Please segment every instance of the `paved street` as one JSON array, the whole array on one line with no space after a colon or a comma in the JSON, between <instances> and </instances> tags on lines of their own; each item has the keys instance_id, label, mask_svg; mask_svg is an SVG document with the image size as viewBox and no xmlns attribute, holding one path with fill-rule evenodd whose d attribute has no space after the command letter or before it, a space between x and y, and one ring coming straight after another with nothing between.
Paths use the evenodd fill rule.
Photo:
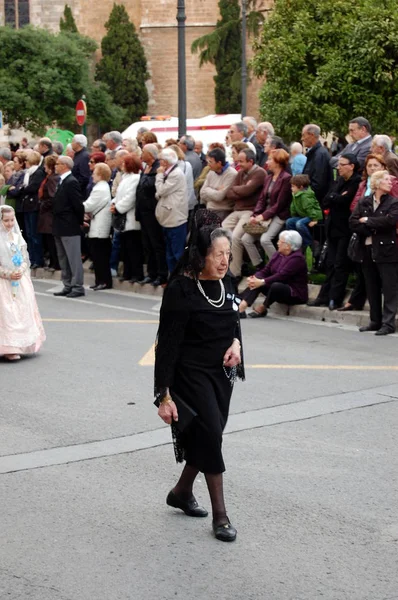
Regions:
<instances>
[{"instance_id":1,"label":"paved street","mask_svg":"<svg viewBox=\"0 0 398 600\"><path fill-rule=\"evenodd\" d=\"M10 365L0 359L1 400L0 441L0 600L202 600L398 600L398 447L398 335L379 338L353 328L280 317L242 321L247 381L236 385L224 446L227 469L225 481L227 504L232 522L239 531L235 544L223 544L211 537L211 519L193 520L165 506L165 498L181 469L175 464L168 428L161 423L152 404L152 347L157 327L159 298L139 297L121 292L88 292L83 301L52 297L60 283L38 280L35 288L48 339L39 355ZM204 478L200 476L196 488L197 499L210 509Z\"/></svg>"}]
</instances>

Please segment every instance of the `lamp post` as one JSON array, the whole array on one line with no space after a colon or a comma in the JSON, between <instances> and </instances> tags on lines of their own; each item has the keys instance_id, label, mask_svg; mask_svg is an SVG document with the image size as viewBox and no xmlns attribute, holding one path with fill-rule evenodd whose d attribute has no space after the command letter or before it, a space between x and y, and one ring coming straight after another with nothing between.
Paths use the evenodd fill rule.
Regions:
<instances>
[{"instance_id":1,"label":"lamp post","mask_svg":"<svg viewBox=\"0 0 398 600\"><path fill-rule=\"evenodd\" d=\"M247 75L246 52L246 18L247 0L242 0L242 46L241 79L241 107L242 119L246 116L247 108Z\"/></svg>"},{"instance_id":2,"label":"lamp post","mask_svg":"<svg viewBox=\"0 0 398 600\"><path fill-rule=\"evenodd\" d=\"M186 66L185 43L185 23L186 19L185 6L185 0L177 0L177 11L178 33L178 108L179 130L179 139L186 134Z\"/></svg>"}]
</instances>

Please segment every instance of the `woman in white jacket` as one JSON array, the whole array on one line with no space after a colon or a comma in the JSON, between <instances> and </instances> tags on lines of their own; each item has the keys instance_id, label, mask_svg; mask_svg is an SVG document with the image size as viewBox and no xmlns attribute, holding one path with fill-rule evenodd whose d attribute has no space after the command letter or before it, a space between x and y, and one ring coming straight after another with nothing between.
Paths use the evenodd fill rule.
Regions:
<instances>
[{"instance_id":1,"label":"woman in white jacket","mask_svg":"<svg viewBox=\"0 0 398 600\"><path fill-rule=\"evenodd\" d=\"M111 196L109 182L111 175L111 169L106 163L97 163L93 172L93 179L94 185L89 197L84 203L85 213L91 214L90 227L88 235L90 243L90 251L94 266L95 280L95 285L90 287L96 291L112 288L112 278L110 268L111 240L110 238L111 222L112 217L109 209L111 204Z\"/></svg>"},{"instance_id":2,"label":"woman in white jacket","mask_svg":"<svg viewBox=\"0 0 398 600\"><path fill-rule=\"evenodd\" d=\"M138 184L140 178L139 173L141 169L141 160L133 154L129 154L123 158L122 169L123 174L120 182L118 186L116 195L112 202L111 211L115 213L126 214L126 222L124 230L121 233L121 248L123 256L123 262L124 266L123 275L120 279L121 281L128 280L132 283L136 283L144 278L143 269L143 252L140 223L135 219L136 196L136 192Z\"/></svg>"}]
</instances>

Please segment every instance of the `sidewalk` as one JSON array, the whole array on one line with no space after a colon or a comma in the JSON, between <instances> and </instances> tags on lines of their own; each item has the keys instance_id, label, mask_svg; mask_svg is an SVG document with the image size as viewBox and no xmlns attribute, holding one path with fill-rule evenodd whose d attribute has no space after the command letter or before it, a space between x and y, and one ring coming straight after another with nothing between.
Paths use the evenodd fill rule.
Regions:
<instances>
[{"instance_id":1,"label":"sidewalk","mask_svg":"<svg viewBox=\"0 0 398 600\"><path fill-rule=\"evenodd\" d=\"M275 304L269 310L269 315L286 316L288 315L293 317L312 320L360 327L369 323L369 311L367 303L363 311L352 311L346 312L330 311L325 307L310 307L306 305L291 306L288 312L287 305ZM155 288L151 285L141 285L137 283L133 284L125 281L121 283L117 278L113 278L113 289L120 291L148 295L156 297L162 297L163 291L161 287ZM56 281L60 281L60 271L53 273L48 272L43 269L37 269L32 272L32 279L47 279ZM89 286L94 284L94 274L85 266L85 285ZM313 299L317 297L320 287L321 286L309 284L309 298ZM239 286L240 291L246 288L246 279L243 279ZM260 299L257 303L262 303Z\"/></svg>"}]
</instances>

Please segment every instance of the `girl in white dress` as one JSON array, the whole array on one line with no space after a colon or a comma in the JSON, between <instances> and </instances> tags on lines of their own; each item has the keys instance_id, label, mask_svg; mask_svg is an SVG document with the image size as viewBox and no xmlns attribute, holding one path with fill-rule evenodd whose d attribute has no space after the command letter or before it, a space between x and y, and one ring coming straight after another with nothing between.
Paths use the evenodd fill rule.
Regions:
<instances>
[{"instance_id":1,"label":"girl in white dress","mask_svg":"<svg viewBox=\"0 0 398 600\"><path fill-rule=\"evenodd\" d=\"M36 301L34 290L30 276L29 261L26 242L23 238L12 207L8 206L0 206L0 345L0 355L9 360L19 360L21 355L37 353L46 338Z\"/></svg>"}]
</instances>

